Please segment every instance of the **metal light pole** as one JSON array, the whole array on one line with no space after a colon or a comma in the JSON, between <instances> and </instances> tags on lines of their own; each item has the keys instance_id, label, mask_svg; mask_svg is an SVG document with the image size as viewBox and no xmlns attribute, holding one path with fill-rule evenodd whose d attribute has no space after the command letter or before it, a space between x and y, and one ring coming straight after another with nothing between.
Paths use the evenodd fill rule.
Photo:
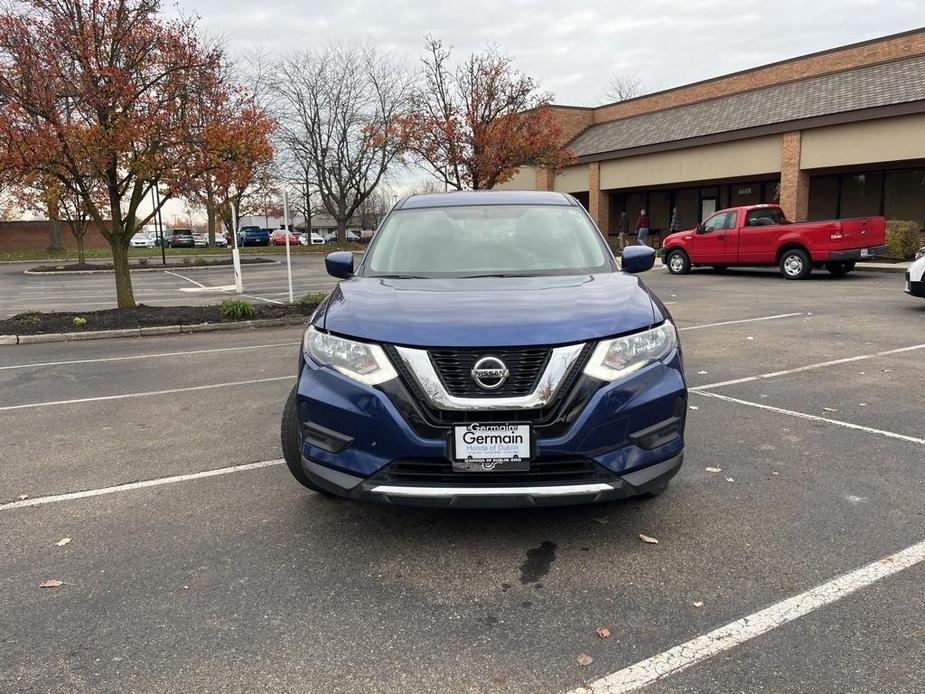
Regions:
<instances>
[{"instance_id":1,"label":"metal light pole","mask_svg":"<svg viewBox=\"0 0 925 694\"><path fill-rule=\"evenodd\" d=\"M237 238L237 211L233 202L231 202L233 246L232 252L233 268L236 290L237 294L242 294L244 290L243 287L243 280Z\"/></svg>"},{"instance_id":2,"label":"metal light pole","mask_svg":"<svg viewBox=\"0 0 925 694\"><path fill-rule=\"evenodd\" d=\"M291 269L289 220L288 201L288 194L285 190L283 194L284 220L284 232L286 252L286 258L288 282L289 299L289 303L293 304L293 296L292 273ZM310 231L309 233L309 241L311 240Z\"/></svg>"},{"instance_id":3,"label":"metal light pole","mask_svg":"<svg viewBox=\"0 0 925 694\"><path fill-rule=\"evenodd\" d=\"M163 226L159 193L159 187L156 182L153 190L155 198L157 226L158 226L158 234L162 255L162 265L166 266L166 257L164 240L163 235Z\"/></svg>"}]
</instances>

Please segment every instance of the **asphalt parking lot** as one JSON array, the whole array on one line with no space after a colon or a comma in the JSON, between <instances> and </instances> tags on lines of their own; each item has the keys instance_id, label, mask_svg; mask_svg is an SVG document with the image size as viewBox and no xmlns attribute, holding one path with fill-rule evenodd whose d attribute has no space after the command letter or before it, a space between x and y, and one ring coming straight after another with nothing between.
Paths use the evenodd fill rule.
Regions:
<instances>
[{"instance_id":1,"label":"asphalt parking lot","mask_svg":"<svg viewBox=\"0 0 925 694\"><path fill-rule=\"evenodd\" d=\"M659 269L645 276L680 326L691 393L685 465L659 499L549 510L461 511L390 508L329 500L298 487L280 462L278 431L283 402L294 381L298 328L0 348L0 557L0 690L14 692L572 692L626 692L641 686L650 692L925 692L925 412L921 378L925 361L925 302L903 295L901 274L861 272L837 280L819 272L806 282L786 282L771 271L698 272L677 277ZM58 588L39 588L48 579L64 582Z\"/></svg>"},{"instance_id":2,"label":"asphalt parking lot","mask_svg":"<svg viewBox=\"0 0 925 694\"><path fill-rule=\"evenodd\" d=\"M24 311L57 311L98 310L116 307L112 273L88 274L61 274L27 275L25 270L42 263L36 262L0 263L0 320ZM171 266L169 271L132 272L136 302L151 305L197 305L217 303L233 294L234 277L232 267L199 268L192 264ZM284 256L277 252L264 256L278 262L258 265L244 265L242 271L246 299L256 303L279 303L288 301L288 283ZM292 254L294 296L298 298L309 293L330 290L337 282L324 271L323 254ZM155 265L160 260L152 258L150 264Z\"/></svg>"}]
</instances>

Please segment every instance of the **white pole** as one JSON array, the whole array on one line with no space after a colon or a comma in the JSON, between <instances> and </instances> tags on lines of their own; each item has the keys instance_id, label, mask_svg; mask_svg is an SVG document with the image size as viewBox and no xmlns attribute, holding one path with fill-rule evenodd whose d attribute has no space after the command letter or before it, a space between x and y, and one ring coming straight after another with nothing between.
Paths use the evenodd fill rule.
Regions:
<instances>
[{"instance_id":1,"label":"white pole","mask_svg":"<svg viewBox=\"0 0 925 694\"><path fill-rule=\"evenodd\" d=\"M294 302L293 295L292 274L291 267L290 246L289 237L290 239L288 205L288 195L286 191L283 192L284 218L286 255L288 283L289 297L289 301L290 305Z\"/></svg>"},{"instance_id":2,"label":"white pole","mask_svg":"<svg viewBox=\"0 0 925 694\"><path fill-rule=\"evenodd\" d=\"M233 248L232 253L233 267L236 290L237 294L243 294L243 282L240 259L240 255L237 240L238 223L237 218L237 212L232 202L232 218Z\"/></svg>"}]
</instances>

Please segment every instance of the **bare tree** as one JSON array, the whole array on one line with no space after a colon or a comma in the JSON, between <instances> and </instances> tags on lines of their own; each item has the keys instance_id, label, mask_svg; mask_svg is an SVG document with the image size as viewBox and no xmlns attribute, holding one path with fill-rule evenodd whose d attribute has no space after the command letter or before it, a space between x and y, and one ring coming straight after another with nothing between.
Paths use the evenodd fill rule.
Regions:
<instances>
[{"instance_id":1,"label":"bare tree","mask_svg":"<svg viewBox=\"0 0 925 694\"><path fill-rule=\"evenodd\" d=\"M279 114L284 132L315 184L323 207L336 221L338 241L345 242L348 221L381 181L387 169L403 152L404 144L398 122L407 102L411 86L408 71L388 56L377 52L370 46L332 44L324 48L292 54L279 64L274 86L280 98Z\"/></svg>"},{"instance_id":2,"label":"bare tree","mask_svg":"<svg viewBox=\"0 0 925 694\"><path fill-rule=\"evenodd\" d=\"M644 80L635 72L625 72L613 74L605 91L605 98L613 102L620 102L635 98L642 95L646 92L646 86Z\"/></svg>"},{"instance_id":3,"label":"bare tree","mask_svg":"<svg viewBox=\"0 0 925 694\"><path fill-rule=\"evenodd\" d=\"M359 207L357 211L357 217L360 225L363 230L376 229L391 207L391 197L380 187L371 193L363 202Z\"/></svg>"}]
</instances>

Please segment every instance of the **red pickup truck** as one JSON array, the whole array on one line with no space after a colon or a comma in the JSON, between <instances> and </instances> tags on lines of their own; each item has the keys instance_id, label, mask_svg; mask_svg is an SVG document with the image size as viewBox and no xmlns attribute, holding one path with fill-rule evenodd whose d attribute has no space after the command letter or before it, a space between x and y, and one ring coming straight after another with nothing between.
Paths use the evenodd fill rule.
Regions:
<instances>
[{"instance_id":1,"label":"red pickup truck","mask_svg":"<svg viewBox=\"0 0 925 694\"><path fill-rule=\"evenodd\" d=\"M664 262L672 274L686 274L693 266L708 265L720 269L736 265L742 266L777 265L786 279L805 279L816 268L824 267L834 276L842 276L854 269L856 260L885 254L885 218L872 217L801 223L789 222L778 205L753 205L726 209L715 213L692 230L674 233L664 239Z\"/></svg>"}]
</instances>

